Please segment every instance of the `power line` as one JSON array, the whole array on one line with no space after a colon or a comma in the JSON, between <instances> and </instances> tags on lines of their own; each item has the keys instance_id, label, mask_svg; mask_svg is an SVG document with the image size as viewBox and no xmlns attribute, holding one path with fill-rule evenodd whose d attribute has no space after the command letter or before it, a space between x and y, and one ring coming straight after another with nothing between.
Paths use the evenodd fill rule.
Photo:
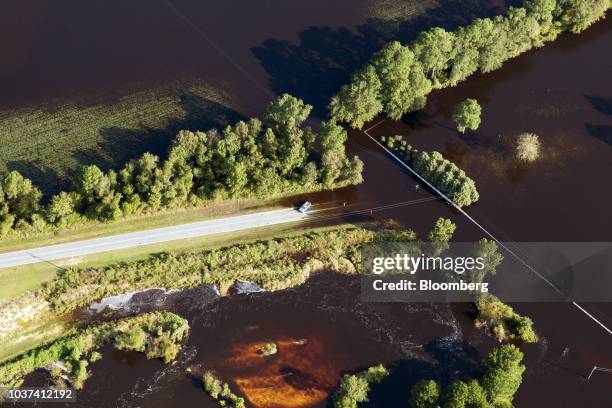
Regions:
<instances>
[{"instance_id":1,"label":"power line","mask_svg":"<svg viewBox=\"0 0 612 408\"><path fill-rule=\"evenodd\" d=\"M495 237L464 210L420 175L403 161L367 132L380 124L385 120L383 120L362 132L392 157L412 174L424 183L429 187L481 230L488 236L509 253L528 269L551 287L555 291L561 295L565 296L563 292L554 284L530 265L525 262L522 258ZM610 329L576 302L569 298L573 305L601 327L609 334L612 335L612 330Z\"/></svg>"},{"instance_id":2,"label":"power line","mask_svg":"<svg viewBox=\"0 0 612 408\"><path fill-rule=\"evenodd\" d=\"M258 81L230 55L220 46L207 35L204 31L177 8L173 3L168 0L162 0L176 15L191 27L194 31L237 69L267 95L273 97L276 95Z\"/></svg>"}]
</instances>

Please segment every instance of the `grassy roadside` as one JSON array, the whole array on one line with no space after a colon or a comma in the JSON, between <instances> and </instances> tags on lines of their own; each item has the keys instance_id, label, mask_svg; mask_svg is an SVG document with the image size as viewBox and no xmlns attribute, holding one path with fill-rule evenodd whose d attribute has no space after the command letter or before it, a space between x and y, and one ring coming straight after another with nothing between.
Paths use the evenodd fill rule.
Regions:
<instances>
[{"instance_id":1,"label":"grassy roadside","mask_svg":"<svg viewBox=\"0 0 612 408\"><path fill-rule=\"evenodd\" d=\"M215 217L239 215L257 211L270 210L281 208L277 200L260 201L252 199L248 200L235 200L216 203L203 207L167 210L154 214L148 214L124 218L110 223L95 222L55 233L47 233L26 237L13 235L0 240L0 253L21 250L41 246L51 245L80 240L89 239L155 228L165 227L180 224L207 220Z\"/></svg>"},{"instance_id":2,"label":"grassy roadside","mask_svg":"<svg viewBox=\"0 0 612 408\"><path fill-rule=\"evenodd\" d=\"M193 251L214 249L232 244L245 244L264 239L293 237L308 232L320 232L338 228L338 226L316 227L306 225L298 227L293 223L289 224L276 225L255 229L192 239L181 240L109 253L97 254L82 258L79 268L97 268L112 264L125 263L143 260L156 253L165 252L180 253ZM18 336L11 338L11 342L5 342L0 350L0 362L5 361L25 351L51 341L61 336L69 325L69 321L65 318L49 316L44 323L37 321L29 322L23 329ZM54 278L59 269L52 264L39 264L0 270L0 304L23 294L27 291L37 289L45 282Z\"/></svg>"},{"instance_id":3,"label":"grassy roadside","mask_svg":"<svg viewBox=\"0 0 612 408\"><path fill-rule=\"evenodd\" d=\"M189 251L213 249L231 244L246 243L259 239L268 239L274 237L284 237L293 236L304 232L322 229L314 227L301 226L294 222L225 233L168 242L85 256L74 260L61 260L50 263L43 263L0 269L0 304L12 299L29 291L37 289L45 282L54 278L57 272L65 267L74 266L81 268L95 268L113 264L131 262L145 259L153 254L164 252L180 253Z\"/></svg>"}]
</instances>

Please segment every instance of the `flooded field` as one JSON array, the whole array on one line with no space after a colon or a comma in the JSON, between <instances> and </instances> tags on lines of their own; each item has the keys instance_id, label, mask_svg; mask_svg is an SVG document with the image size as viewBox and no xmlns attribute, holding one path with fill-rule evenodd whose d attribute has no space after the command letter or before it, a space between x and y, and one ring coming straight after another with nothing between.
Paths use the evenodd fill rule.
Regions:
<instances>
[{"instance_id":1,"label":"flooded field","mask_svg":"<svg viewBox=\"0 0 612 408\"><path fill-rule=\"evenodd\" d=\"M307 285L281 292L238 295L218 300L213 291L205 287L169 295L162 304L152 305L142 299L136 303L147 304L144 308L131 305L131 313L161 307L173 311L188 319L191 327L189 339L176 362L167 367L156 361L147 361L142 355L106 350L103 359L91 366L93 374L84 390L79 394L77 407L120 407L215 406L200 385L203 369L211 369L255 407L301 407L324 406L342 374L380 363L391 364L404 360L417 370L402 380L408 383L417 381L420 375L432 375L443 379L458 367L456 363L437 366L440 353L456 348L463 349L462 333L449 305L407 304L363 304L359 301L360 279L324 272L311 279ZM259 354L260 345L271 341L277 343L278 353L270 357ZM465 366L477 371L478 353L465 349ZM44 378L34 376L27 381L31 385L44 383ZM447 339L442 344L433 341L441 338Z\"/></svg>"},{"instance_id":2,"label":"flooded field","mask_svg":"<svg viewBox=\"0 0 612 408\"><path fill-rule=\"evenodd\" d=\"M475 16L496 13L502 5L475 1L456 9L459 3L440 1L418 10L409 22L381 26L381 16L372 12L372 1L257 2L235 1L209 3L183 0L172 2L122 2L111 6L103 2L29 2L17 5L1 39L6 62L0 70L1 109L16 109L74 97L80 104L109 103L126 94L184 78L201 78L239 101L233 108L243 115L258 115L274 93L290 92L314 104L321 115L328 98L382 41L392 37L409 38L420 29L440 24L451 27ZM256 407L299 407L324 406L342 374L383 362L395 369L388 386L373 389L371 406L405 407L409 385L424 377L447 378L457 370L478 374L478 362L495 343L471 325L467 305L361 304L357 280L324 274L300 288L280 293L243 295L219 301L209 290L188 292L164 302L147 302L148 307L171 309L189 319L193 331L178 362L168 367L139 355L106 350L103 360L92 365L93 375L74 406L95 407L217 406L201 389L201 370L211 368ZM553 43L508 62L503 68L488 75L476 75L457 87L433 93L425 112L406 116L402 122L384 121L370 132L375 136L402 134L416 148L441 151L474 178L482 198L467 211L503 241L611 241L612 219L609 214L612 197L607 179L612 170L612 85L608 76L612 69L612 23L608 18L578 36L565 35ZM524 347L528 370L516 399L516 406L605 406L612 383L611 375L597 374L588 382L580 378L594 366L612 367L609 335L570 304L514 304L516 310L533 318L542 342ZM484 234L422 188L416 192L414 180L387 158L362 132L350 131L350 150L365 161L364 184L334 192L309 195L317 215L316 223L392 219L424 235L439 216L451 217L458 225L456 240L479 240ZM477 98L483 107L482 126L477 132L460 135L452 129L450 115L456 103L468 97ZM543 158L532 165L520 165L512 155L516 138L520 132L536 132L542 140ZM612 305L592 304L585 307L605 323L612 326ZM263 342L277 341L280 353L267 359L255 353ZM121 146L121 135L105 141ZM29 378L30 383L40 383L45 377Z\"/></svg>"},{"instance_id":3,"label":"flooded field","mask_svg":"<svg viewBox=\"0 0 612 408\"><path fill-rule=\"evenodd\" d=\"M322 272L300 287L277 293L251 293L220 299L208 286L164 296L154 292L138 295L121 315L162 308L176 312L190 321L191 333L176 362L167 367L159 361L148 360L141 354L120 352L107 347L103 352L103 360L90 365L93 375L79 394L77 403L65 405L92 408L114 406L118 407L217 406L202 390L201 376L204 370L212 370L236 392L246 398L249 406L270 408L291 407L325 407L341 376L348 372L356 372L381 362L391 369L392 375L383 385L372 388L370 407L405 407L410 386L421 378L434 378L444 383L461 372L465 379L481 374L481 360L497 343L475 327L469 317L470 306L463 304L396 303L391 305L359 302L360 278ZM582 336L571 336L551 318L560 311L558 305L543 304L537 306L534 318L542 341L535 345L523 345L527 370L524 383L517 396L516 406L564 406L569 403L595 407L609 395L610 379L602 374L586 382L582 376L588 373L590 362L597 361L602 365L612 363L612 357L606 350L606 341L593 344L589 339L598 335L591 322L570 311L564 316ZM279 348L277 354L265 357L258 352L265 342L275 342ZM30 386L46 384L47 376L39 372L25 382Z\"/></svg>"}]
</instances>

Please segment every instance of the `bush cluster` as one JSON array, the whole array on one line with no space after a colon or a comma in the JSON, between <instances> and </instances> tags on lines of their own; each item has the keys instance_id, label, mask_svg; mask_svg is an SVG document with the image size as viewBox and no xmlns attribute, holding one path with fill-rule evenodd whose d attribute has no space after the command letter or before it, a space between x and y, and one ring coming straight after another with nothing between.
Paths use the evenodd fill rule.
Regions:
<instances>
[{"instance_id":1,"label":"bush cluster","mask_svg":"<svg viewBox=\"0 0 612 408\"><path fill-rule=\"evenodd\" d=\"M414 170L421 176L461 207L469 205L475 202L479 199L479 194L476 188L475 182L462 170L452 162L442 156L442 154L436 151L430 153L419 151L411 146L404 140L402 136L397 135L392 137L382 137L381 142L386 145L389 149L393 150L405 161L411 164Z\"/></svg>"},{"instance_id":2,"label":"bush cluster","mask_svg":"<svg viewBox=\"0 0 612 408\"><path fill-rule=\"evenodd\" d=\"M39 347L0 365L0 386L9 387L16 387L20 385L26 375L37 369L48 368L55 363L63 364L64 368L52 369L56 376L67 374L76 390L81 388L90 373L87 369L89 363L99 360L101 356L96 350L109 343L122 350L131 350L144 352L148 358L160 358L167 363L171 362L180 350L180 344L187 335L189 330L189 326L186 320L170 312L161 311L149 313L112 322L94 324L82 329L76 329L49 344Z\"/></svg>"},{"instance_id":3,"label":"bush cluster","mask_svg":"<svg viewBox=\"0 0 612 408\"><path fill-rule=\"evenodd\" d=\"M12 229L42 231L67 227L80 220L111 221L125 215L152 213L163 209L200 205L212 200L244 198L268 198L302 192L337 188L361 182L362 162L356 157L349 159L345 154L346 130L332 121L323 123L318 134L304 124L313 108L300 100L286 94L269 104L262 123L258 118L239 122L220 131L213 129L206 132L180 131L172 143L165 161L150 153L129 162L118 172L112 171L104 172L95 165L84 166L75 178L73 191L57 193L46 206L40 205L41 191L14 170L0 181L0 237Z\"/></svg>"},{"instance_id":4,"label":"bush cluster","mask_svg":"<svg viewBox=\"0 0 612 408\"><path fill-rule=\"evenodd\" d=\"M505 304L492 295L480 297L475 303L477 311L477 316L475 322L476 326L488 328L497 338L500 342L507 340L521 340L528 343L536 343L538 339L533 327L533 321L528 317L520 315L510 306Z\"/></svg>"},{"instance_id":5,"label":"bush cluster","mask_svg":"<svg viewBox=\"0 0 612 408\"><path fill-rule=\"evenodd\" d=\"M354 128L361 128L363 124L383 112L393 119L400 119L405 113L423 108L428 94L433 90L456 85L478 71L485 73L498 69L506 61L556 38L558 34L567 31L578 33L602 17L610 6L609 0L524 0L522 7L510 7L506 15L499 15L493 18L478 18L470 24L450 32L438 27L422 32L415 40L405 46L397 42L391 42L374 55L364 67L354 74L350 83L343 86L332 99L330 105L330 116L340 122L346 122Z\"/></svg>"},{"instance_id":6,"label":"bush cluster","mask_svg":"<svg viewBox=\"0 0 612 408\"><path fill-rule=\"evenodd\" d=\"M333 404L334 408L357 408L359 402L368 402L368 393L370 388L370 384L380 383L389 375L389 371L382 365L378 365L369 368L361 373L349 375L349 374L343 376L337 389L333 396Z\"/></svg>"},{"instance_id":7,"label":"bush cluster","mask_svg":"<svg viewBox=\"0 0 612 408\"><path fill-rule=\"evenodd\" d=\"M411 391L410 404L411 408L434 408L438 406L446 408L463 407L502 408L510 408L515 394L521 384L525 366L521 364L523 354L515 345L504 345L490 352L485 363L485 372L479 380L463 381L454 381L443 389L435 380L423 380L414 385Z\"/></svg>"}]
</instances>

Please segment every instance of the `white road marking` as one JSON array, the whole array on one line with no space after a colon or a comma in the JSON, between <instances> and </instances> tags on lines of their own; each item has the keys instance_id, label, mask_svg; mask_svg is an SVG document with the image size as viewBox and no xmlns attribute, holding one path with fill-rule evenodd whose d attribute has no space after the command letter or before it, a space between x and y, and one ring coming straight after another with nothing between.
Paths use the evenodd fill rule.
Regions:
<instances>
[{"instance_id":1,"label":"white road marking","mask_svg":"<svg viewBox=\"0 0 612 408\"><path fill-rule=\"evenodd\" d=\"M4 268L62 259L142 246L177 240L230 232L303 220L307 215L292 209L275 210L179 225L111 236L30 249L4 253L0 253L0 268Z\"/></svg>"}]
</instances>

